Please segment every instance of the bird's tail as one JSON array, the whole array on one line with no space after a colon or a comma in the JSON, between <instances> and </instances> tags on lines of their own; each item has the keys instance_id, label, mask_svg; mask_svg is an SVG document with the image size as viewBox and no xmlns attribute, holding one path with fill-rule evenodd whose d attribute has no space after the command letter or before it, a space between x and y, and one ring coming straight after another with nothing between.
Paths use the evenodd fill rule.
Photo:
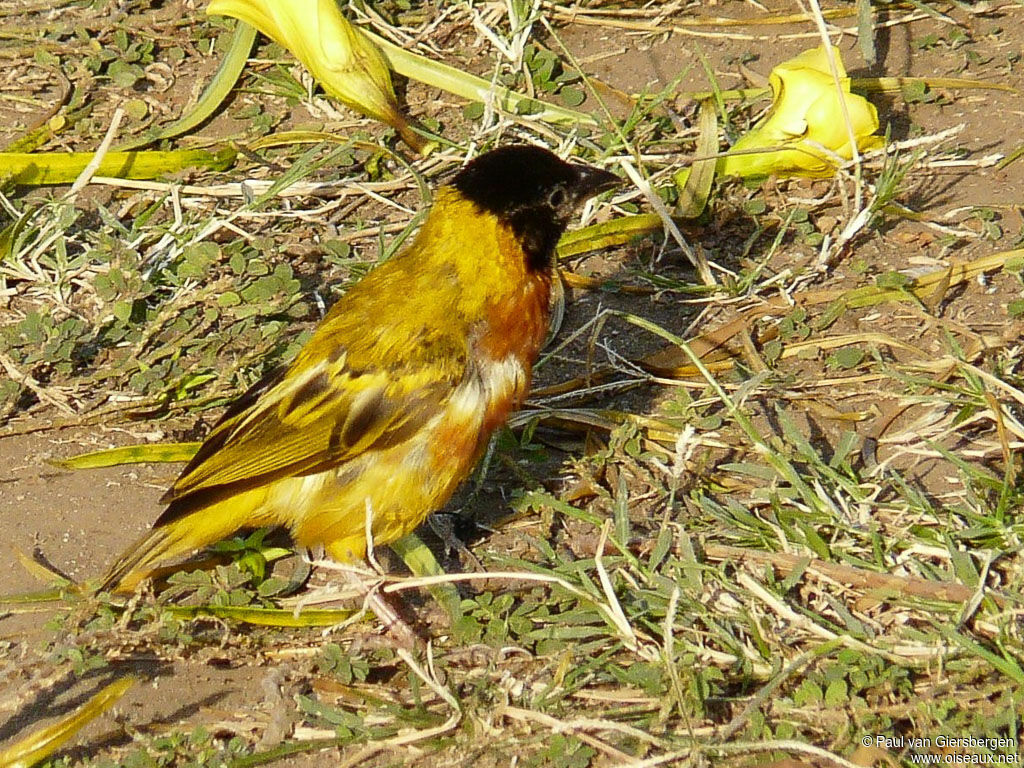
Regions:
<instances>
[{"instance_id":1,"label":"bird's tail","mask_svg":"<svg viewBox=\"0 0 1024 768\"><path fill-rule=\"evenodd\" d=\"M153 528L124 552L105 574L99 587L100 591L130 591L145 578L163 570L151 568L155 563L202 548L235 534L239 529L272 524L279 521L270 516L263 502L264 489L260 488L253 492L233 495L205 505L196 505L193 498L172 501Z\"/></svg>"},{"instance_id":2,"label":"bird's tail","mask_svg":"<svg viewBox=\"0 0 1024 768\"><path fill-rule=\"evenodd\" d=\"M159 526L152 529L125 551L106 572L97 591L112 591L119 588L123 590L130 589L142 579L145 574L127 583L126 578L165 557L170 557L190 547L183 540L180 527L176 524L165 526Z\"/></svg>"}]
</instances>

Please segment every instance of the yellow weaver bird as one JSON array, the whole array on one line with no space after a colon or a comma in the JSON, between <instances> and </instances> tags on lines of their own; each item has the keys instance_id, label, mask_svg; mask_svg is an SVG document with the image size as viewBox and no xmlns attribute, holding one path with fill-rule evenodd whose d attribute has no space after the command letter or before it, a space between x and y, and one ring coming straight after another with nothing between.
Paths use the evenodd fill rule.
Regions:
<instances>
[{"instance_id":1,"label":"yellow weaver bird","mask_svg":"<svg viewBox=\"0 0 1024 768\"><path fill-rule=\"evenodd\" d=\"M476 157L437 193L435 203L413 243L353 286L333 307L291 364L268 374L231 405L161 501L168 505L151 530L114 562L99 589L131 588L154 562L206 546L245 528L274 525L286 527L300 546L323 545L329 557L342 562L363 559L369 541L383 545L408 534L448 500L479 459L493 432L526 397L533 365L549 326L549 297L555 273L555 246L571 217L589 197L620 184L616 175L593 167L567 163L540 147L514 144Z\"/></svg>"}]
</instances>

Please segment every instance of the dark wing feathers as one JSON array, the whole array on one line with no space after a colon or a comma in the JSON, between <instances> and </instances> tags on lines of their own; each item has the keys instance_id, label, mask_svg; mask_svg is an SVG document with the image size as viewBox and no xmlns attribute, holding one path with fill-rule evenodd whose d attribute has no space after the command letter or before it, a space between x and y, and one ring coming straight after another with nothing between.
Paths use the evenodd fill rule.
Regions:
<instances>
[{"instance_id":1,"label":"dark wing feathers","mask_svg":"<svg viewBox=\"0 0 1024 768\"><path fill-rule=\"evenodd\" d=\"M383 449L408 439L434 415L440 412L466 367L464 360L453 366L450 357L444 365L425 365L421 360L403 371L369 370L363 365L356 374L346 367L346 358L342 355L299 371L278 372L260 381L227 411L162 501L168 503L181 501L194 494L205 498L207 489L244 485L251 488L279 478L321 471L338 465L366 451ZM175 517L187 511L190 505L175 504Z\"/></svg>"},{"instance_id":2,"label":"dark wing feathers","mask_svg":"<svg viewBox=\"0 0 1024 768\"><path fill-rule=\"evenodd\" d=\"M284 377L287 371L287 367L279 366L270 371L233 402L229 405L196 453L183 470L179 477L185 477L222 447L229 431L222 428L226 423L234 421L238 416L254 406L260 398L279 383ZM173 497L173 487L161 497L160 503L168 503Z\"/></svg>"}]
</instances>

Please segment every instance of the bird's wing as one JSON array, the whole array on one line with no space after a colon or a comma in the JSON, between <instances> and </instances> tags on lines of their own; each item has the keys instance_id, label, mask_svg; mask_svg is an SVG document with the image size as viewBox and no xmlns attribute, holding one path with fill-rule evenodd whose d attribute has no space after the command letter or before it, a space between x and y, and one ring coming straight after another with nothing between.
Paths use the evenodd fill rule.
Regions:
<instances>
[{"instance_id":1,"label":"bird's wing","mask_svg":"<svg viewBox=\"0 0 1024 768\"><path fill-rule=\"evenodd\" d=\"M364 355L360 365L353 365L343 350L332 350L332 354L272 373L245 393L224 415L161 502L170 503L204 490L226 486L254 487L279 478L334 467L368 450L382 449L406 440L439 410L465 372L465 358L457 354L430 361L420 356L403 366L366 367Z\"/></svg>"}]
</instances>

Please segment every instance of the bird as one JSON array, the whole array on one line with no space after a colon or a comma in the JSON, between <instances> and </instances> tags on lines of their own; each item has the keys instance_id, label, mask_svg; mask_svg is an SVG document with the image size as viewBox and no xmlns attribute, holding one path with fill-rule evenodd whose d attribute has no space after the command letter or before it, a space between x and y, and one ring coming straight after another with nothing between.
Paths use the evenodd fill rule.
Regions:
<instances>
[{"instance_id":1,"label":"bird","mask_svg":"<svg viewBox=\"0 0 1024 768\"><path fill-rule=\"evenodd\" d=\"M149 530L114 562L99 583L98 591L128 591L145 579L154 564L211 545L244 529L282 525L300 547L322 547L331 559L345 564L365 560L368 546L384 545L408 534L447 502L486 450L492 435L526 399L533 367L548 331L558 240L586 200L622 183L614 173L589 165L565 161L543 147L511 143L478 155L437 190L430 211L411 245L374 268L337 300L291 363L272 370L230 405L160 501L167 506Z\"/></svg>"}]
</instances>

